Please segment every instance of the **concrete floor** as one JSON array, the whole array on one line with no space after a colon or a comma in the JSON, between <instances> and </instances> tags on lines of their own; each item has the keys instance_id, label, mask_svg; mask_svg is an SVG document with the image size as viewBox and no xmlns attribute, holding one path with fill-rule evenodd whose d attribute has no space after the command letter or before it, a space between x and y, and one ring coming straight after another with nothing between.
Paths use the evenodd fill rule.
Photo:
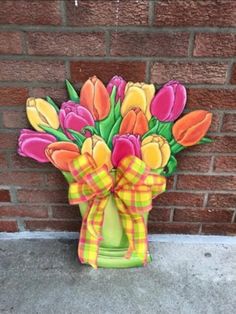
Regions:
<instances>
[{"instance_id":1,"label":"concrete floor","mask_svg":"<svg viewBox=\"0 0 236 314\"><path fill-rule=\"evenodd\" d=\"M154 261L145 268L127 269L101 269L95 270L87 266L83 266L78 263L76 255L77 244L75 240L67 239L22 239L20 240L0 240L0 313L24 313L31 314L42 313L49 314L100 313L105 314L126 313L130 314L134 313L187 314L197 313L218 314L230 314L236 312L236 240L232 243L203 243L157 242L150 243L150 249Z\"/></svg>"}]
</instances>

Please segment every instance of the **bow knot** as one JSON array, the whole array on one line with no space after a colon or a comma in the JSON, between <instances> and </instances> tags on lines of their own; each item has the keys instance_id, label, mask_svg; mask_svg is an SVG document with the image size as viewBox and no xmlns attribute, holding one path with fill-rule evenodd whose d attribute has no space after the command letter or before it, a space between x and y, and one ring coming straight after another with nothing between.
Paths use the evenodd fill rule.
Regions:
<instances>
[{"instance_id":1,"label":"bow knot","mask_svg":"<svg viewBox=\"0 0 236 314\"><path fill-rule=\"evenodd\" d=\"M85 202L89 202L89 206L83 218L80 236L79 247L79 256L82 263L87 262L96 268L99 244L102 239L102 231L104 212L110 195L112 192L124 231L128 237L129 245L125 257L129 258L134 251L145 264L147 260L147 234L146 225L143 216L144 213L150 211L152 207L152 198L165 191L166 182L166 178L155 173L151 173L143 161L134 156L125 157L120 163L114 175L110 173L105 164L101 167L97 167L95 162L91 155L87 154L82 154L71 162L70 167L70 171L75 181L69 184L69 198L70 204L77 204Z\"/></svg>"}]
</instances>

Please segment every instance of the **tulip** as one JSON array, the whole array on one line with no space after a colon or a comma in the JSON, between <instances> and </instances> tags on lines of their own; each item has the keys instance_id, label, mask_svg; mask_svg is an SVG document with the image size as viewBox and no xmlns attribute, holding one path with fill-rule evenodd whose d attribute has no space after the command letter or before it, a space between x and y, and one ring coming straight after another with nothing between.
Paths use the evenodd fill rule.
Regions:
<instances>
[{"instance_id":1,"label":"tulip","mask_svg":"<svg viewBox=\"0 0 236 314\"><path fill-rule=\"evenodd\" d=\"M197 110L187 114L180 119L173 125L172 132L176 142L184 146L191 146L197 143L204 137L208 130L211 124L212 119L212 115L210 112L203 110Z\"/></svg>"},{"instance_id":2,"label":"tulip","mask_svg":"<svg viewBox=\"0 0 236 314\"><path fill-rule=\"evenodd\" d=\"M152 115L156 117L159 120L163 122L168 122L176 120L180 115L183 111L186 103L187 98L186 91L185 87L176 81L171 81L166 84L161 89L154 98L151 103L151 111Z\"/></svg>"},{"instance_id":3,"label":"tulip","mask_svg":"<svg viewBox=\"0 0 236 314\"><path fill-rule=\"evenodd\" d=\"M154 134L149 136L148 136L142 141L141 146L141 151L142 159L146 164L149 168L154 169L163 168L167 163L170 157L171 153L170 147L166 139L163 137L159 135Z\"/></svg>"},{"instance_id":4,"label":"tulip","mask_svg":"<svg viewBox=\"0 0 236 314\"><path fill-rule=\"evenodd\" d=\"M112 169L111 158L111 152L109 148L105 142L102 138L96 135L92 135L94 136L87 138L82 145L81 154L88 153L92 156L96 163L98 167L103 166L104 164L108 167L108 171Z\"/></svg>"},{"instance_id":5,"label":"tulip","mask_svg":"<svg viewBox=\"0 0 236 314\"><path fill-rule=\"evenodd\" d=\"M69 163L80 154L79 149L76 144L69 142L56 142L51 144L46 148L45 153L46 155L53 165L62 171L69 171Z\"/></svg>"},{"instance_id":6,"label":"tulip","mask_svg":"<svg viewBox=\"0 0 236 314\"><path fill-rule=\"evenodd\" d=\"M102 82L95 76L94 76L90 78L84 83L84 84L81 89L80 96L80 101L81 105L89 110L95 120L101 120L105 118L106 118L109 113L110 109L110 101L108 92L106 88Z\"/></svg>"},{"instance_id":7,"label":"tulip","mask_svg":"<svg viewBox=\"0 0 236 314\"><path fill-rule=\"evenodd\" d=\"M94 121L92 116L90 112L85 108L77 104L72 101L68 101L63 103L60 110L59 115L60 124L64 132L69 138L73 140L74 139L72 135L67 131L67 129L71 129L79 132L86 126L94 126ZM86 132L85 136L89 136L89 132Z\"/></svg>"},{"instance_id":8,"label":"tulip","mask_svg":"<svg viewBox=\"0 0 236 314\"><path fill-rule=\"evenodd\" d=\"M121 108L121 115L124 117L127 112L131 109L133 109L137 107L141 109L146 116L149 121L151 117L150 108L150 104L153 97L155 93L155 88L153 84L137 83L129 82L126 84L125 93L125 97L122 103Z\"/></svg>"},{"instance_id":9,"label":"tulip","mask_svg":"<svg viewBox=\"0 0 236 314\"><path fill-rule=\"evenodd\" d=\"M142 135L148 131L148 123L147 119L145 115L141 110L140 108L135 108L133 109L132 109L126 113L121 123L119 134L129 134L127 133L138 135Z\"/></svg>"},{"instance_id":10,"label":"tulip","mask_svg":"<svg viewBox=\"0 0 236 314\"><path fill-rule=\"evenodd\" d=\"M41 132L36 132L31 130L23 129L22 128L18 141L18 151L19 155L26 157L29 157L39 162L44 163L49 162L49 161L45 153L45 150L48 145L56 141L56 138L52 135Z\"/></svg>"},{"instance_id":11,"label":"tulip","mask_svg":"<svg viewBox=\"0 0 236 314\"><path fill-rule=\"evenodd\" d=\"M26 106L26 111L28 119L31 124L34 128L36 131L46 132L39 126L42 125L53 128L54 129L58 129L59 127L59 121L57 113L54 107L49 103L43 99L31 97L27 99Z\"/></svg>"},{"instance_id":12,"label":"tulip","mask_svg":"<svg viewBox=\"0 0 236 314\"><path fill-rule=\"evenodd\" d=\"M130 134L132 135L117 135L113 137L113 143L112 162L114 167L118 167L119 164L121 160L125 157L130 155L135 156L139 158L141 158L140 144L140 140L139 136L137 136Z\"/></svg>"},{"instance_id":13,"label":"tulip","mask_svg":"<svg viewBox=\"0 0 236 314\"><path fill-rule=\"evenodd\" d=\"M107 90L110 96L112 92L114 86L116 86L117 90L116 91L116 104L120 98L121 103L123 101L125 92L126 82L121 76L117 76L117 75L110 80L107 86Z\"/></svg>"}]
</instances>

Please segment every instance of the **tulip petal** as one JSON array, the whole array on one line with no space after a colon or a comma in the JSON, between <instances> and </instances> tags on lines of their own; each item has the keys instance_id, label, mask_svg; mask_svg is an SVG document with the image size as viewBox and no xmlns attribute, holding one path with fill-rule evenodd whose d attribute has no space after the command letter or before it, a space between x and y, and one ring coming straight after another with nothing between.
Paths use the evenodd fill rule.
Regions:
<instances>
[{"instance_id":1,"label":"tulip petal","mask_svg":"<svg viewBox=\"0 0 236 314\"><path fill-rule=\"evenodd\" d=\"M74 151L72 151L62 150L64 149L55 151L54 152L51 157L53 164L57 166L56 167L63 171L69 171L69 166L68 164L74 159L79 156L79 153Z\"/></svg>"},{"instance_id":2,"label":"tulip petal","mask_svg":"<svg viewBox=\"0 0 236 314\"><path fill-rule=\"evenodd\" d=\"M112 156L112 162L115 168L116 167L117 167L120 161L125 157L131 155L136 155L135 153L135 149L133 144L131 141L124 137L114 138L114 146Z\"/></svg>"},{"instance_id":3,"label":"tulip petal","mask_svg":"<svg viewBox=\"0 0 236 314\"><path fill-rule=\"evenodd\" d=\"M145 114L147 107L147 105L145 93L141 88L135 86L131 86L128 90L122 103L121 108L121 115L124 117L126 113L130 110L134 108L140 108Z\"/></svg>"},{"instance_id":4,"label":"tulip petal","mask_svg":"<svg viewBox=\"0 0 236 314\"><path fill-rule=\"evenodd\" d=\"M41 132L46 132L41 128L38 126L41 124L43 124L47 126L47 123L43 122L39 115L39 114L35 107L27 107L26 109L27 117L30 123L34 129Z\"/></svg>"},{"instance_id":5,"label":"tulip petal","mask_svg":"<svg viewBox=\"0 0 236 314\"><path fill-rule=\"evenodd\" d=\"M156 117L161 121L168 121L168 118L171 114L172 108L173 110L174 100L174 95L173 90L171 86L166 86L159 91L153 100L151 104L151 111L152 115Z\"/></svg>"},{"instance_id":6,"label":"tulip petal","mask_svg":"<svg viewBox=\"0 0 236 314\"><path fill-rule=\"evenodd\" d=\"M169 144L166 141L163 145L162 143L161 149L162 157L162 162L161 167L167 166L166 165L168 162L170 158L171 152Z\"/></svg>"},{"instance_id":7,"label":"tulip petal","mask_svg":"<svg viewBox=\"0 0 236 314\"><path fill-rule=\"evenodd\" d=\"M39 138L33 137L35 138L29 138L24 140L20 145L18 151L19 154L25 156L29 157L38 161L42 163L49 162L49 161L45 153L45 150L48 145L51 144L51 141L49 140Z\"/></svg>"},{"instance_id":8,"label":"tulip petal","mask_svg":"<svg viewBox=\"0 0 236 314\"><path fill-rule=\"evenodd\" d=\"M142 88L145 92L147 104L147 106L145 114L147 118L148 122L151 118L150 105L153 98L155 94L155 86L152 84L143 84Z\"/></svg>"},{"instance_id":9,"label":"tulip petal","mask_svg":"<svg viewBox=\"0 0 236 314\"><path fill-rule=\"evenodd\" d=\"M189 128L178 142L180 144L184 146L191 146L195 144L203 138L207 132L211 124L212 117L212 113L208 113L203 120Z\"/></svg>"},{"instance_id":10,"label":"tulip petal","mask_svg":"<svg viewBox=\"0 0 236 314\"><path fill-rule=\"evenodd\" d=\"M93 152L93 157L98 167L103 166L105 163L110 171L112 169L111 158L111 152L108 147L104 141L98 141L94 147Z\"/></svg>"},{"instance_id":11,"label":"tulip petal","mask_svg":"<svg viewBox=\"0 0 236 314\"><path fill-rule=\"evenodd\" d=\"M149 143L145 145L142 145L141 147L142 159L146 164L149 168L153 169L157 169L161 167L162 165L162 154L158 144L156 143Z\"/></svg>"},{"instance_id":12,"label":"tulip petal","mask_svg":"<svg viewBox=\"0 0 236 314\"><path fill-rule=\"evenodd\" d=\"M59 121L57 113L54 107L44 100L45 99L38 98L34 101L36 101L36 108L38 111L40 116L43 121L45 120L45 124L46 123L51 127L55 129L58 129L59 127Z\"/></svg>"},{"instance_id":13,"label":"tulip petal","mask_svg":"<svg viewBox=\"0 0 236 314\"><path fill-rule=\"evenodd\" d=\"M87 138L83 143L83 147L82 145L81 152L82 154L86 153L90 153L88 154L92 155L93 145L92 138L91 137Z\"/></svg>"},{"instance_id":14,"label":"tulip petal","mask_svg":"<svg viewBox=\"0 0 236 314\"><path fill-rule=\"evenodd\" d=\"M110 100L109 95L106 88L103 83L99 80L97 79L95 86L94 103L93 112L96 120L103 120L109 114L110 108Z\"/></svg>"},{"instance_id":15,"label":"tulip petal","mask_svg":"<svg viewBox=\"0 0 236 314\"><path fill-rule=\"evenodd\" d=\"M134 110L129 110L131 111L127 112L122 121L120 127L119 134L126 134L131 133L132 135L133 131L136 121L136 115Z\"/></svg>"},{"instance_id":16,"label":"tulip petal","mask_svg":"<svg viewBox=\"0 0 236 314\"><path fill-rule=\"evenodd\" d=\"M187 99L187 95L186 90L184 86L180 84L177 84L175 91L175 98L174 103L171 114L169 117L168 121L172 121L177 119L181 114L183 111L186 104Z\"/></svg>"},{"instance_id":17,"label":"tulip petal","mask_svg":"<svg viewBox=\"0 0 236 314\"><path fill-rule=\"evenodd\" d=\"M137 113L136 122L134 126L133 132L131 133L138 135L142 135L148 131L148 121L145 115L142 111L141 111Z\"/></svg>"},{"instance_id":18,"label":"tulip petal","mask_svg":"<svg viewBox=\"0 0 236 314\"><path fill-rule=\"evenodd\" d=\"M94 85L90 79L88 79L83 85L80 92L80 104L89 110L90 112L93 116L94 118L93 112L94 94Z\"/></svg>"}]
</instances>

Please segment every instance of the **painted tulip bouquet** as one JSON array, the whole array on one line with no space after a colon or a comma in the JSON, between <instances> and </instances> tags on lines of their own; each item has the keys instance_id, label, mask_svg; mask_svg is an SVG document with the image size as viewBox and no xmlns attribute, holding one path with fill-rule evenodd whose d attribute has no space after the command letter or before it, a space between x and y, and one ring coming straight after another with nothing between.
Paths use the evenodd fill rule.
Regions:
<instances>
[{"instance_id":1,"label":"painted tulip bouquet","mask_svg":"<svg viewBox=\"0 0 236 314\"><path fill-rule=\"evenodd\" d=\"M97 263L99 241L101 241L102 227L104 220L104 210L108 201L107 197L109 191L113 193L123 227L128 239L128 250L125 257L130 257L132 252L136 251L137 255L142 257L143 264L147 259L147 251L143 244L146 240L146 234L145 227L143 239L140 235L144 221L137 222L140 215L151 210L151 199L165 190L165 177L169 176L176 170L177 162L175 155L185 148L198 144L212 142L205 136L211 124L212 114L204 110L197 110L186 114L179 118L185 107L187 98L185 86L176 81L171 81L164 85L157 93L153 84L126 82L122 77L114 76L106 87L95 75L86 81L82 87L79 96L70 82L66 81L69 100L59 107L49 96L46 100L39 98L28 98L26 105L26 111L29 122L36 131L23 129L20 134L18 151L20 155L32 158L40 162L50 162L62 172L70 185L69 190L69 198L71 205L85 202L89 204L84 214L79 251L80 260L96 267ZM114 176L108 174L118 170L118 189L114 185ZM129 196L129 190L134 194ZM95 244L95 248L90 247Z\"/></svg>"}]
</instances>

